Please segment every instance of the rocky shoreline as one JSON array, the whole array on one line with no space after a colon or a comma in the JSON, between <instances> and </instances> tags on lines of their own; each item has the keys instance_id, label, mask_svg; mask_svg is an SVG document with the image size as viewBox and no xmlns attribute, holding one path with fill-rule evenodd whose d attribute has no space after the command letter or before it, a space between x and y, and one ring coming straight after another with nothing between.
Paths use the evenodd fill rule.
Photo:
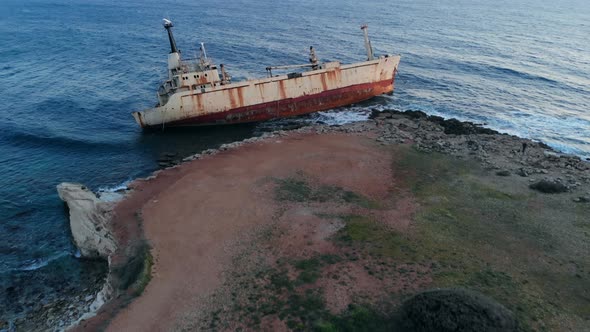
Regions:
<instances>
[{"instance_id":1,"label":"rocky shoreline","mask_svg":"<svg viewBox=\"0 0 590 332\"><path fill-rule=\"evenodd\" d=\"M573 202L582 204L590 201L590 164L578 157L556 152L545 144L497 132L472 123L431 116L418 112L383 111L374 113L369 121L340 126L315 125L288 131L278 131L242 141L223 145L218 149L210 149L198 154L183 158L180 164L203 158L253 142L289 136L291 132L324 134L332 132L355 133L373 133L374 139L382 145L399 144L413 144L419 151L443 153L461 159L475 160L486 168L495 171L498 177L514 176L527 179L533 189L541 181L562 185L572 198ZM117 216L119 223L123 217L114 213L115 207L121 208L117 202L125 201L137 183L158 179L166 182L166 174L178 166L178 156L172 153L160 162L165 169L154 172L149 178L137 180L129 186L130 190L116 197L104 197L100 199L81 185L61 184L60 195L70 206L73 240L80 248L81 253L87 257L108 259L109 265L109 278L95 299L84 298L87 313L78 317L71 316L67 319L55 320L54 329L59 330L75 322L91 323L88 327L103 326L122 307L131 301L145 286L147 273L149 281L149 250L143 239L141 227L141 216L128 216L127 220L132 219L136 225L126 225L122 230L120 223L113 227L113 215ZM37 317L46 317L42 310ZM48 325L39 325L40 329L46 329ZM140 257L134 261L130 263L132 257ZM111 298L116 299L103 306ZM97 318L90 319L97 312ZM150 193L142 193L148 198Z\"/></svg>"},{"instance_id":2,"label":"rocky shoreline","mask_svg":"<svg viewBox=\"0 0 590 332\"><path fill-rule=\"evenodd\" d=\"M590 163L577 156L557 152L545 144L507 134L502 134L493 130L468 122L461 122L455 119L446 120L436 116L427 116L424 112L414 111L402 112L390 111L375 114L373 118L379 128L380 136L377 140L383 144L411 142L421 151L428 152L434 151L465 159L472 158L478 161L486 168L496 170L499 176L516 176L528 178L531 183L542 181L562 184L567 191L579 192L580 196L574 199L581 202L590 201L590 188L578 190L583 184L590 184Z\"/></svg>"},{"instance_id":3,"label":"rocky shoreline","mask_svg":"<svg viewBox=\"0 0 590 332\"><path fill-rule=\"evenodd\" d=\"M81 262L76 262L80 271L76 273L69 270L77 258L71 257L63 257L39 269L30 271L23 271L13 274L10 285L6 290L5 302L1 304L10 310L10 312L5 311L0 320L0 331L37 331L60 330L65 328L75 321L82 315L90 310L91 305L104 283L107 271L105 262L93 260L85 260ZM54 294L54 296L46 296L45 293ZM51 289L51 291L43 291L43 289Z\"/></svg>"}]
</instances>

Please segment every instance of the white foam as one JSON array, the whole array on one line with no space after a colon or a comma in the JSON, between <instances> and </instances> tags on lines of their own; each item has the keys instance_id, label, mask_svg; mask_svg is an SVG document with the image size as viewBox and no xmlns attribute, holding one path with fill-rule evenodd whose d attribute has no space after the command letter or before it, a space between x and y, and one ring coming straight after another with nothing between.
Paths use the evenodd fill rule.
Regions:
<instances>
[{"instance_id":1,"label":"white foam","mask_svg":"<svg viewBox=\"0 0 590 332\"><path fill-rule=\"evenodd\" d=\"M99 187L98 190L99 193L113 193L121 191L128 190L128 185L131 181L132 180L127 180L122 183L119 184L112 187L104 186L106 187Z\"/></svg>"},{"instance_id":2,"label":"white foam","mask_svg":"<svg viewBox=\"0 0 590 332\"><path fill-rule=\"evenodd\" d=\"M302 120L306 122L317 123L324 123L328 125L342 125L367 120L370 114L371 114L371 110L363 107L351 107L347 108L342 108L314 113L312 117Z\"/></svg>"}]
</instances>

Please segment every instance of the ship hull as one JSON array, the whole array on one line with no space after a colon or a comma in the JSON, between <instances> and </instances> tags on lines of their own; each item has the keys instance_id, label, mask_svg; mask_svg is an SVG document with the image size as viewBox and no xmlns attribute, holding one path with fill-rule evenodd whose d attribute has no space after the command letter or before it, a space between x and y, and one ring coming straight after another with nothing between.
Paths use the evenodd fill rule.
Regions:
<instances>
[{"instance_id":1,"label":"ship hull","mask_svg":"<svg viewBox=\"0 0 590 332\"><path fill-rule=\"evenodd\" d=\"M263 121L272 119L290 117L325 110L360 102L381 94L390 93L394 90L394 78L400 57L390 57L371 61L323 70L306 72L303 77L292 78L282 77L247 81L236 86L229 86L207 92L191 92L180 95L179 101L169 103L168 108L160 107L141 112L133 112L134 117L142 128L157 128L177 126L218 125Z\"/></svg>"},{"instance_id":2,"label":"ship hull","mask_svg":"<svg viewBox=\"0 0 590 332\"><path fill-rule=\"evenodd\" d=\"M367 100L375 96L393 91L393 81L388 81L383 82L363 84L323 92L313 95L302 96L297 98L282 100L236 108L224 112L220 112L196 116L166 123L165 126L190 126L224 124L232 124L263 121L296 116L326 110Z\"/></svg>"}]
</instances>

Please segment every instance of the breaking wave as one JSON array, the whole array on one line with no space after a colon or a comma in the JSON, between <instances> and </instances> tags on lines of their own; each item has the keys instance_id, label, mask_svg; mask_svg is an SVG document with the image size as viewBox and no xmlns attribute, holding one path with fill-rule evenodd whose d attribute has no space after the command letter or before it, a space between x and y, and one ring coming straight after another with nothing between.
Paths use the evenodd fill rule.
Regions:
<instances>
[{"instance_id":1,"label":"breaking wave","mask_svg":"<svg viewBox=\"0 0 590 332\"><path fill-rule=\"evenodd\" d=\"M128 187L129 183L133 180L127 180L119 184L112 186L103 186L99 187L97 191L100 193L101 192L113 193L129 189Z\"/></svg>"}]
</instances>

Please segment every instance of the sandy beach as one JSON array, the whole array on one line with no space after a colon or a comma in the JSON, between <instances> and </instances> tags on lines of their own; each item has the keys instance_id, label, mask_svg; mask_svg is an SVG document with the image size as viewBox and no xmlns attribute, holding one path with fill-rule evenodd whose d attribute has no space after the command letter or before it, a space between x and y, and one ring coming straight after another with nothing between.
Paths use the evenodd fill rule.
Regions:
<instances>
[{"instance_id":1,"label":"sandy beach","mask_svg":"<svg viewBox=\"0 0 590 332\"><path fill-rule=\"evenodd\" d=\"M507 308L518 322L518 330L582 331L590 327L590 264L589 259L590 173L588 163L576 157L558 154L542 144L494 132L478 126L412 113L385 112L366 122L339 127L316 126L275 134L237 146L229 146L132 183L125 199L117 204L111 226L120 246L111 259L112 278L121 290L115 299L102 307L96 317L80 322L76 330L141 331L185 330L299 330L346 327L365 318L378 329L390 325L393 313L411 296L427 289L460 287L483 293ZM132 275L143 282L123 282L123 272L138 251L146 252L145 263ZM553 194L530 189L543 180L564 190Z\"/></svg>"}]
</instances>

